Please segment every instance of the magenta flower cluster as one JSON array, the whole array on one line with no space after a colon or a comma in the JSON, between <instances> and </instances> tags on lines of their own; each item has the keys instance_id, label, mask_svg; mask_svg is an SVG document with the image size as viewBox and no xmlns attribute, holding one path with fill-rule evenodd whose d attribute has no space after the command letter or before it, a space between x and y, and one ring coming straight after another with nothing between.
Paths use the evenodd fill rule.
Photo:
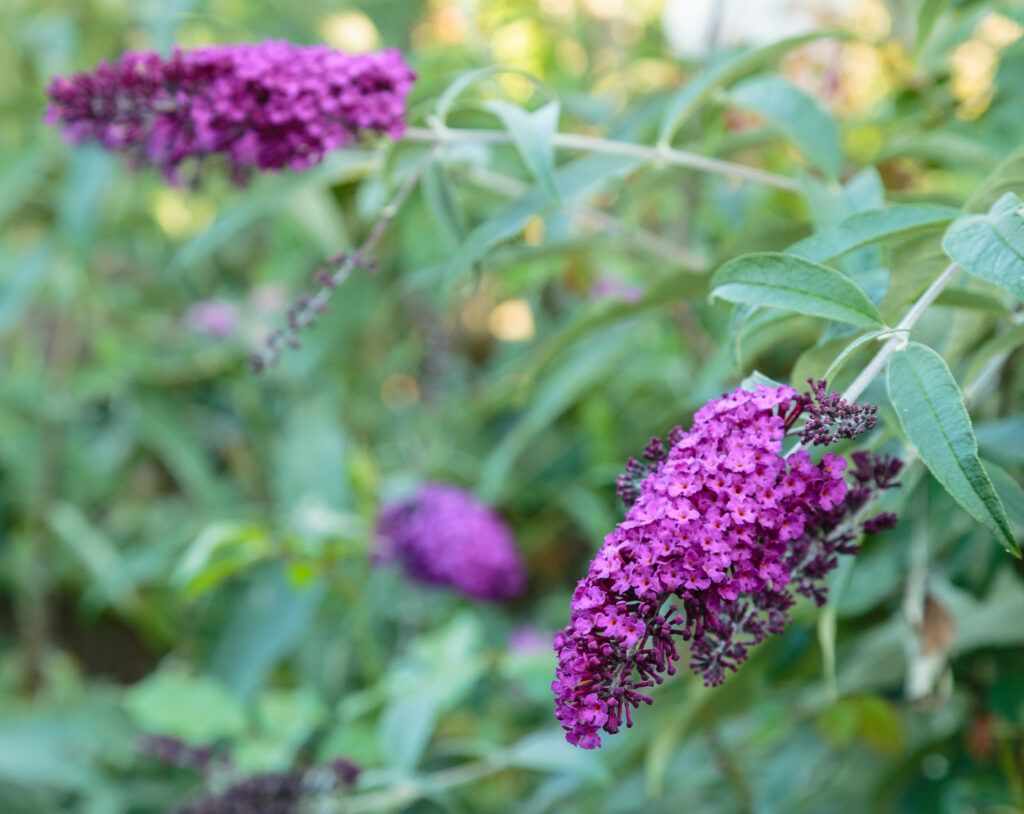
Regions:
<instances>
[{"instance_id":1,"label":"magenta flower cluster","mask_svg":"<svg viewBox=\"0 0 1024 814\"><path fill-rule=\"evenodd\" d=\"M690 641L691 669L716 686L747 657L749 648L783 629L796 592L824 602L823 578L837 563L837 555L856 551L852 518L880 489L894 486L900 463L870 456L859 458L851 487L845 482L846 459L830 453L816 464L805 450L785 458L780 454L788 416L802 400L792 388L781 386L749 392L741 389L710 402L697 413L691 430L674 429L667 446L655 438L644 453L649 462L624 521L609 535L573 594L570 624L556 635L557 671L553 686L557 714L569 742L590 749L601 745L600 730L611 734L632 723L632 710L653 700L644 691L675 672L676 636ZM889 525L889 516L879 517L878 530ZM632 460L637 475L644 467Z\"/></svg>"},{"instance_id":2,"label":"magenta flower cluster","mask_svg":"<svg viewBox=\"0 0 1024 814\"><path fill-rule=\"evenodd\" d=\"M454 486L438 483L426 483L412 498L385 506L379 518L377 559L398 561L411 579L422 583L448 586L472 599L495 601L512 598L521 594L525 587L525 568L509 529L499 516L468 493Z\"/></svg>"},{"instance_id":3,"label":"magenta flower cluster","mask_svg":"<svg viewBox=\"0 0 1024 814\"><path fill-rule=\"evenodd\" d=\"M128 52L115 63L102 63L92 71L53 79L48 91L51 102L46 115L47 122L59 125L73 142L97 141L107 149L129 152L140 163L157 166L171 182L181 182L181 166L188 160L217 154L226 158L235 181L243 182L253 170L305 169L319 163L328 151L351 144L366 132L384 133L397 139L405 129L406 98L416 77L396 50L351 56L323 46L302 46L271 40L263 43L207 47L189 51L176 49L168 59L154 52Z\"/></svg>"}]
</instances>

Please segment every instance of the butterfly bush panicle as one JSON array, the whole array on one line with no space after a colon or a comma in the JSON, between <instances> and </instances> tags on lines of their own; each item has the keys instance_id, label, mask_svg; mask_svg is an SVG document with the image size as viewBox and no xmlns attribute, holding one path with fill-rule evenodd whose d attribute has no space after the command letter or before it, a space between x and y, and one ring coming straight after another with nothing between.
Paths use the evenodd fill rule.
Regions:
<instances>
[{"instance_id":1,"label":"butterfly bush panicle","mask_svg":"<svg viewBox=\"0 0 1024 814\"><path fill-rule=\"evenodd\" d=\"M208 47L185 51L177 48L167 59L154 52L127 52L115 63L101 63L94 70L52 80L46 121L60 126L72 142L96 141L108 149L131 153L139 163L157 166L171 182L181 182L180 167L189 159L217 154L226 158L236 182L244 182L253 170L305 169L319 163L327 152L356 142L364 133L382 133L397 139L405 130L406 98L416 77L396 49L352 56L323 46L301 46L279 41Z\"/></svg>"},{"instance_id":2,"label":"butterfly bush panicle","mask_svg":"<svg viewBox=\"0 0 1024 814\"><path fill-rule=\"evenodd\" d=\"M847 460L829 452L816 464L804 449L784 458L780 451L792 411L814 409L790 387L781 386L749 392L741 389L707 403L695 416L692 430L673 429L666 444L654 438L644 452L644 463L632 459L618 485L628 507L626 518L607 538L573 595L570 624L556 635L556 713L570 742L588 749L601 746L600 731L612 733L632 724L632 710L653 700L644 691L675 672L679 655L676 638L690 641L690 668L713 687L748 657L749 648L783 629L796 593L825 602L824 579L841 554L856 552L857 516L877 491L895 486L900 464L895 459L856 453L851 486L846 481ZM878 529L891 525L892 515L880 515L867 523Z\"/></svg>"},{"instance_id":3,"label":"butterfly bush panicle","mask_svg":"<svg viewBox=\"0 0 1024 814\"><path fill-rule=\"evenodd\" d=\"M414 581L448 586L473 599L497 601L517 597L525 588L525 570L510 530L496 514L465 491L447 484L427 483L410 499L384 506L378 522L378 559L396 560Z\"/></svg>"}]
</instances>

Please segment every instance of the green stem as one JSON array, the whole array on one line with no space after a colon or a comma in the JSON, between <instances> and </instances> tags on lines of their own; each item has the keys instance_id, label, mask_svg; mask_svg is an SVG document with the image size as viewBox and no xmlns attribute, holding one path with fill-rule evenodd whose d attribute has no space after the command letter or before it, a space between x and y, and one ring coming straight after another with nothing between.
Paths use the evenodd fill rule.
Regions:
<instances>
[{"instance_id":1,"label":"green stem","mask_svg":"<svg viewBox=\"0 0 1024 814\"><path fill-rule=\"evenodd\" d=\"M654 146L571 133L555 133L551 140L556 148L586 152L620 155L668 165L684 167L733 179L749 181L792 192L799 191L799 183L794 179L749 166L665 146ZM409 128L403 136L404 140L425 142L439 145L460 142L512 144L512 137L506 131L478 129L456 129L439 126L435 129L423 128Z\"/></svg>"}]
</instances>

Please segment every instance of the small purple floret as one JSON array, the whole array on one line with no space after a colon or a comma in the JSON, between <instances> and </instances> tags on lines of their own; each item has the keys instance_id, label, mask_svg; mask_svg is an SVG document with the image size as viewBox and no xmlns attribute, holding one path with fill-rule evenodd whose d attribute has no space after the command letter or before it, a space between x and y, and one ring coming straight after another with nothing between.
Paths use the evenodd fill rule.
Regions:
<instances>
[{"instance_id":1,"label":"small purple floret","mask_svg":"<svg viewBox=\"0 0 1024 814\"><path fill-rule=\"evenodd\" d=\"M516 597L525 589L525 569L511 532L498 515L462 489L446 484L426 483L411 499L385 506L378 521L378 558L398 561L412 579L423 583L449 586L473 599L496 601Z\"/></svg>"},{"instance_id":2,"label":"small purple floret","mask_svg":"<svg viewBox=\"0 0 1024 814\"><path fill-rule=\"evenodd\" d=\"M176 48L168 59L154 52L127 52L115 63L102 62L92 71L54 79L47 90L51 101L45 121L60 126L72 142L96 141L107 149L130 153L138 163L156 166L171 183L180 183L182 166L187 160L220 154L227 160L233 179L242 184L253 170L306 169L319 163L327 152L356 142L365 133L382 133L397 139L405 130L406 98L416 77L396 49L352 56L323 46L301 46L277 40L260 43L206 47L187 51Z\"/></svg>"}]
</instances>

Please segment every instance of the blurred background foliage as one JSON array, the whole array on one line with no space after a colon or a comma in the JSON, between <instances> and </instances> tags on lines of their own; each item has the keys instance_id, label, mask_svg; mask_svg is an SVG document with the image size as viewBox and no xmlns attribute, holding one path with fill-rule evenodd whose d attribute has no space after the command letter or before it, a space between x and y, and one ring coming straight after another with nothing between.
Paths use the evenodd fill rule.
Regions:
<instances>
[{"instance_id":1,"label":"blurred background foliage","mask_svg":"<svg viewBox=\"0 0 1024 814\"><path fill-rule=\"evenodd\" d=\"M822 372L843 344L808 318L765 311L738 325L727 305L706 303L707 270L741 251L775 249L883 200L962 204L989 172L1024 140L1024 3L940 2L931 36L920 38L918 0L754 4L644 0L305 0L6 0L0 52L0 620L0 810L7 814L162 812L198 793L195 777L159 766L136 749L139 734L154 732L227 749L245 773L346 756L364 768L357 797L330 810L633 812L1012 811L1024 808L1024 578L1020 567L918 470L897 497L901 527L869 541L829 607L834 628L801 605L787 634L761 647L741 672L712 693L684 674L659 691L657 706L597 754L571 750L552 719L550 634L567 621L570 590L621 511L612 484L626 456L756 368L782 381ZM254 377L245 361L325 257L356 245L422 145L340 152L311 172L264 177L243 191L210 174L198 189L171 188L93 148L70 150L42 121L47 80L129 50L283 38L353 50L399 45L421 74L412 103L416 124L460 71L497 64L536 74L562 101L562 129L651 142L665 102L714 50L768 41L827 24L854 33L853 40L820 40L786 54L776 68L837 117L844 159L841 186L816 174L779 133L723 89L684 131L686 147L801 178L801 196L668 167L622 168L592 177L589 199L529 212L494 251L467 253L465 238L531 183L514 150L495 145L457 145L409 203L379 250L380 271L355 277L335 293L330 312L273 371ZM498 509L514 529L529 568L529 594L508 606L473 606L445 592L411 587L366 559L378 503L428 477L467 485ZM1024 459L1024 359L1018 351L975 413L983 452L1019 476ZM921 332L961 372L1007 314L1000 302L968 288L922 321ZM879 291L884 314L897 316L935 273L935 233L886 251L901 271ZM535 106L546 97L520 76L502 73L468 94ZM902 610L925 573L929 599L915 629ZM454 112L457 125L496 127L477 106Z\"/></svg>"}]
</instances>

